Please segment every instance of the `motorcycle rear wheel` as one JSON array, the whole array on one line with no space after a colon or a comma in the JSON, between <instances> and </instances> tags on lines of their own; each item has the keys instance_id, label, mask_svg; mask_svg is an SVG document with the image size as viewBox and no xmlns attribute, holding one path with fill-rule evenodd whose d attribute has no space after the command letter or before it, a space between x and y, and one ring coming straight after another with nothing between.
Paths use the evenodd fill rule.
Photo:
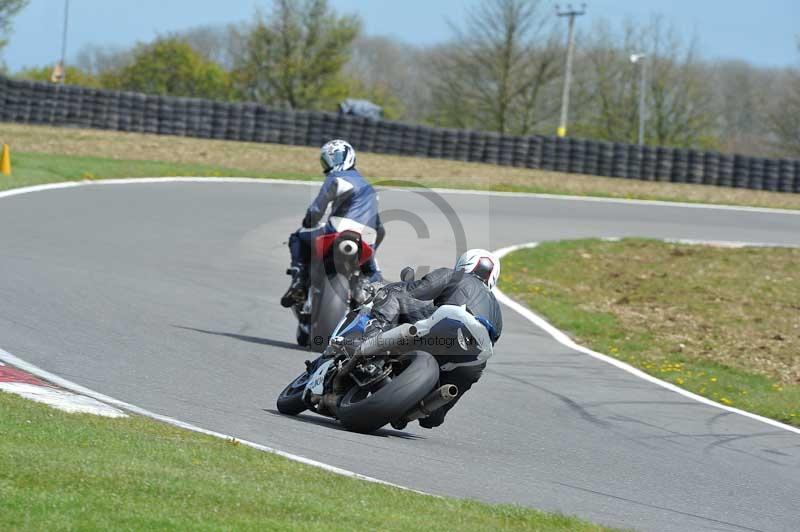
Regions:
<instances>
[{"instance_id":1,"label":"motorcycle rear wheel","mask_svg":"<svg viewBox=\"0 0 800 532\"><path fill-rule=\"evenodd\" d=\"M369 390L354 386L344 395L337 409L337 416L345 428L352 431L366 433L373 432L406 414L422 400L437 384L439 377L439 367L434 357L426 352L417 351L406 354L411 362L400 374L393 376L392 380L379 388Z\"/></svg>"},{"instance_id":2,"label":"motorcycle rear wheel","mask_svg":"<svg viewBox=\"0 0 800 532\"><path fill-rule=\"evenodd\" d=\"M309 344L309 332L302 327L304 326L298 325L296 329L296 341L299 346L303 347L307 347Z\"/></svg>"},{"instance_id":3,"label":"motorcycle rear wheel","mask_svg":"<svg viewBox=\"0 0 800 532\"><path fill-rule=\"evenodd\" d=\"M322 353L328 345L332 333L348 310L349 292L349 281L342 275L337 274L323 279L321 290L321 294L314 302L315 312L309 327L307 342L308 347L314 352Z\"/></svg>"}]
</instances>

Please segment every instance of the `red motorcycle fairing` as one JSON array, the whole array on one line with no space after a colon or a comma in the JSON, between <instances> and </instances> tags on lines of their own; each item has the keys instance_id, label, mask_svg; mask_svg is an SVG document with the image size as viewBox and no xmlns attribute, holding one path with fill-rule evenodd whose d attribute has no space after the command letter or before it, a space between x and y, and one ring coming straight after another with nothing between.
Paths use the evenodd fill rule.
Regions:
<instances>
[{"instance_id":1,"label":"red motorcycle fairing","mask_svg":"<svg viewBox=\"0 0 800 532\"><path fill-rule=\"evenodd\" d=\"M327 256L330 252L333 245L337 238L344 233L336 232L318 236L315 241L314 250L314 259L321 259ZM360 246L359 259L359 265L362 265L371 259L374 254L372 246L359 239Z\"/></svg>"}]
</instances>

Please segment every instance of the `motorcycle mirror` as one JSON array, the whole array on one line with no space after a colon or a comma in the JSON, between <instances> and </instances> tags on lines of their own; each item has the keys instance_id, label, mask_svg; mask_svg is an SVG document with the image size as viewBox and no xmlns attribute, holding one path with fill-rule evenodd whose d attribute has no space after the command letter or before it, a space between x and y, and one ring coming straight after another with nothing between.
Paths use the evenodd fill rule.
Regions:
<instances>
[{"instance_id":1,"label":"motorcycle mirror","mask_svg":"<svg viewBox=\"0 0 800 532\"><path fill-rule=\"evenodd\" d=\"M415 271L413 267L407 266L401 271L400 276L401 281L406 282L411 282L415 280Z\"/></svg>"}]
</instances>

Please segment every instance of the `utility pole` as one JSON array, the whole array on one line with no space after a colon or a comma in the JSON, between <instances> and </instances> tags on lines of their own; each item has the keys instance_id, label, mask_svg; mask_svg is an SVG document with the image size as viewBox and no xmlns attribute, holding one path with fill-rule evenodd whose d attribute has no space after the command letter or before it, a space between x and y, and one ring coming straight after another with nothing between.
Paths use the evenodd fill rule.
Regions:
<instances>
[{"instance_id":1,"label":"utility pole","mask_svg":"<svg viewBox=\"0 0 800 532\"><path fill-rule=\"evenodd\" d=\"M568 4L564 12L556 5L557 16L562 17L568 17L568 42L564 82L560 123L556 134L560 137L566 136L571 79L572 75L572 62L574 46L574 29L575 17L584 15L586 4L582 4L580 11L573 9L572 5Z\"/></svg>"},{"instance_id":2,"label":"utility pole","mask_svg":"<svg viewBox=\"0 0 800 532\"><path fill-rule=\"evenodd\" d=\"M640 77L639 100L639 120L638 143L640 145L644 145L644 136L646 117L646 67L647 69L646 54L632 54L630 57L631 62L635 64L640 62Z\"/></svg>"}]
</instances>

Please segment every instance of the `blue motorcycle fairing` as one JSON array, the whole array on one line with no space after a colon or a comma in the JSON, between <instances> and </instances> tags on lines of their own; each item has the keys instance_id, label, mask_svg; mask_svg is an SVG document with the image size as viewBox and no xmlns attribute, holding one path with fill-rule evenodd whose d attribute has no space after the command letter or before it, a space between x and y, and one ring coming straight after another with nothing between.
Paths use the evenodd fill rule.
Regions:
<instances>
[{"instance_id":1,"label":"blue motorcycle fairing","mask_svg":"<svg viewBox=\"0 0 800 532\"><path fill-rule=\"evenodd\" d=\"M339 336L343 337L351 333L363 334L365 330L366 326L369 321L369 315L364 312L359 312L356 317L348 322L346 316L331 336Z\"/></svg>"}]
</instances>

